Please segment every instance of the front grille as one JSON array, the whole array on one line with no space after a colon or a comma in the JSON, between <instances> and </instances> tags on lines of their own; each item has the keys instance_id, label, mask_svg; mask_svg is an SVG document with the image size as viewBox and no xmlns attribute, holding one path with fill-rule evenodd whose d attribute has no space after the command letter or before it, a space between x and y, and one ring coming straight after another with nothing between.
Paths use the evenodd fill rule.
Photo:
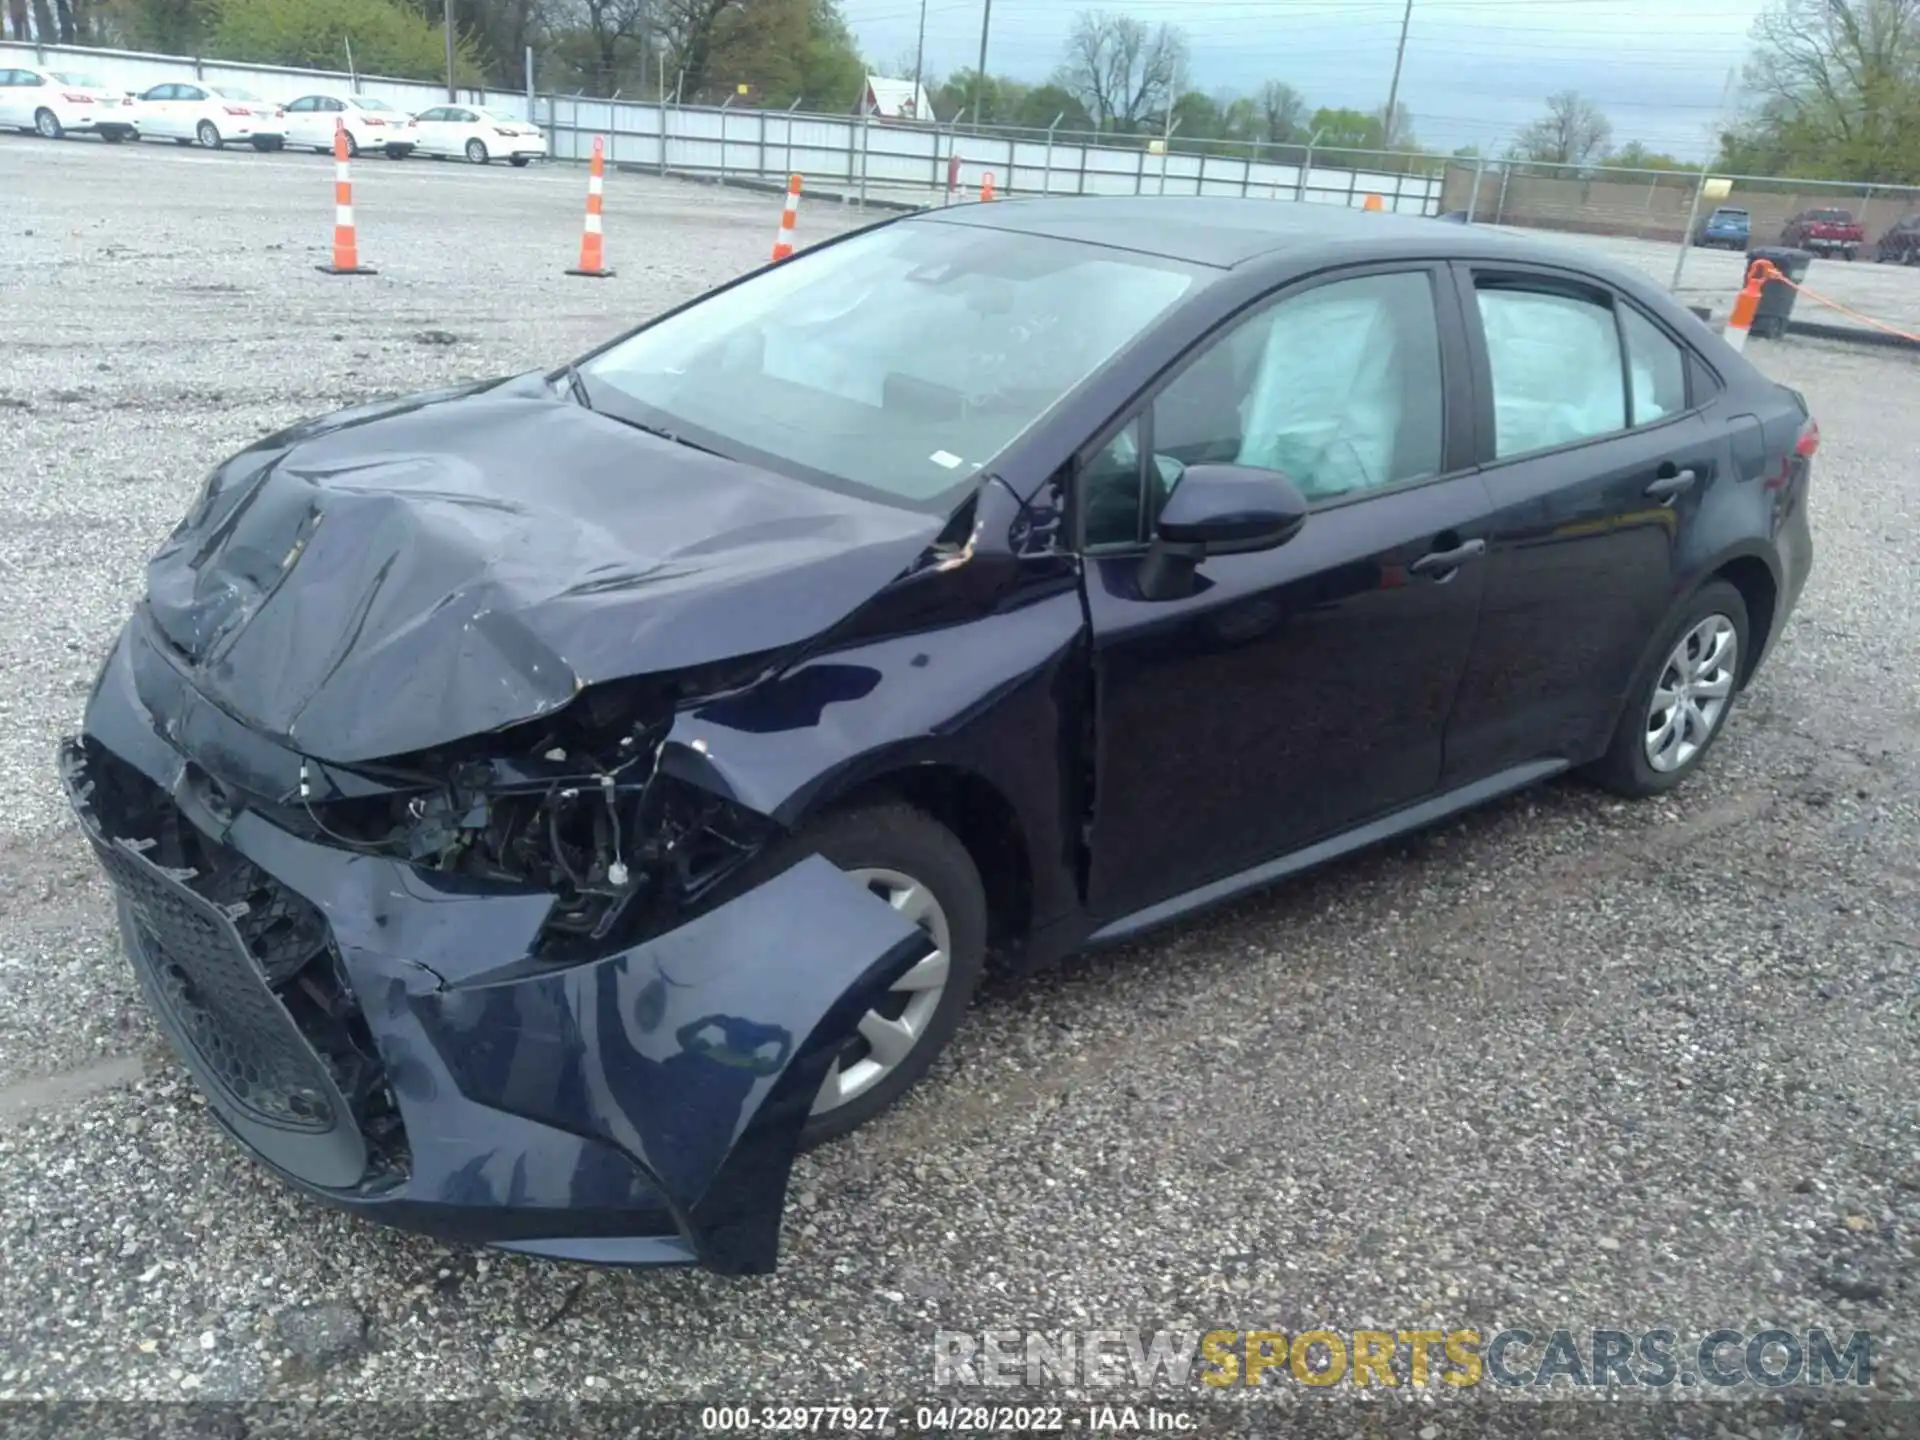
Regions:
<instances>
[{"instance_id":1,"label":"front grille","mask_svg":"<svg viewBox=\"0 0 1920 1440\"><path fill-rule=\"evenodd\" d=\"M294 1130L329 1131L338 1119L328 1095L334 1089L318 1058L266 984L230 914L187 887L182 874L169 875L136 850L132 841L94 837L95 849L146 943L136 948L135 962L144 963L157 996L204 1062L204 1077L221 1088L233 1105L267 1123Z\"/></svg>"},{"instance_id":2,"label":"front grille","mask_svg":"<svg viewBox=\"0 0 1920 1440\"><path fill-rule=\"evenodd\" d=\"M367 1164L358 1181L362 1190L385 1189L405 1179L411 1167L404 1127L370 1033L333 946L325 918L311 902L189 822L171 796L134 768L97 746L82 743L62 752L70 800L128 918L130 959L210 1098L245 1120L293 1135L359 1135Z\"/></svg>"}]
</instances>

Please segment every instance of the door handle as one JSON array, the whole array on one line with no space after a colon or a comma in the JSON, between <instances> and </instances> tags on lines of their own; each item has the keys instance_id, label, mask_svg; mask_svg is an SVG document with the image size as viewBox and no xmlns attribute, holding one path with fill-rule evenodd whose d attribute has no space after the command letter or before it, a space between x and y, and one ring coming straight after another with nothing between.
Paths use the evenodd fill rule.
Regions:
<instances>
[{"instance_id":1,"label":"door handle","mask_svg":"<svg viewBox=\"0 0 1920 1440\"><path fill-rule=\"evenodd\" d=\"M1464 563L1480 556L1485 550L1485 540L1475 538L1448 550L1431 552L1414 562L1409 568L1412 573L1424 575L1437 575L1444 579L1447 575L1456 570Z\"/></svg>"},{"instance_id":2,"label":"door handle","mask_svg":"<svg viewBox=\"0 0 1920 1440\"><path fill-rule=\"evenodd\" d=\"M1677 497L1693 486L1697 478L1695 469L1687 468L1668 475L1662 475L1646 487L1644 494L1650 498L1656 498L1670 504Z\"/></svg>"}]
</instances>

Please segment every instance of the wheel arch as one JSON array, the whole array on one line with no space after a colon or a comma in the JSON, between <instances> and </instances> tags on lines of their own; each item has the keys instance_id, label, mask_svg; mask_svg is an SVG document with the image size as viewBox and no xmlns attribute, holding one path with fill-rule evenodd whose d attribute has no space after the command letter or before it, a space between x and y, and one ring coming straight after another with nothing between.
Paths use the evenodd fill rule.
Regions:
<instances>
[{"instance_id":1,"label":"wheel arch","mask_svg":"<svg viewBox=\"0 0 1920 1440\"><path fill-rule=\"evenodd\" d=\"M857 776L816 793L795 826L830 812L839 812L889 800L904 802L952 830L977 866L988 901L990 947L1018 945L1030 931L1033 909L1033 876L1030 844L1018 808L997 784L979 771L946 761L930 760L897 764Z\"/></svg>"},{"instance_id":2,"label":"wheel arch","mask_svg":"<svg viewBox=\"0 0 1920 1440\"><path fill-rule=\"evenodd\" d=\"M1753 676L1774 635L1779 603L1780 581L1773 564L1758 553L1749 552L1728 557L1704 575L1692 594L1714 580L1726 580L1741 594L1747 611L1748 631L1746 653L1741 659L1739 682L1743 689Z\"/></svg>"}]
</instances>

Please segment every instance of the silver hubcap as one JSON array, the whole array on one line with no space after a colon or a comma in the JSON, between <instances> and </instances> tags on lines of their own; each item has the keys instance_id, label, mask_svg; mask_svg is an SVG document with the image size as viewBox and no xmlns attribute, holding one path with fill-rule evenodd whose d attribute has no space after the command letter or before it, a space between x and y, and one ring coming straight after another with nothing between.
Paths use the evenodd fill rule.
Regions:
<instances>
[{"instance_id":1,"label":"silver hubcap","mask_svg":"<svg viewBox=\"0 0 1920 1440\"><path fill-rule=\"evenodd\" d=\"M1689 764L1706 744L1723 715L1731 697L1738 658L1738 636L1729 618L1715 613L1701 621L1681 639L1667 659L1648 708L1645 731L1645 752L1649 765L1657 772L1670 773Z\"/></svg>"},{"instance_id":2,"label":"silver hubcap","mask_svg":"<svg viewBox=\"0 0 1920 1440\"><path fill-rule=\"evenodd\" d=\"M900 872L879 868L849 870L850 876L907 918L917 923L927 936L927 950L891 988L886 997L860 1020L853 1037L837 1056L811 1109L814 1116L826 1113L866 1092L899 1067L926 1033L939 1006L948 980L951 937L948 920L931 891L923 884Z\"/></svg>"},{"instance_id":3,"label":"silver hubcap","mask_svg":"<svg viewBox=\"0 0 1920 1440\"><path fill-rule=\"evenodd\" d=\"M38 120L40 132L46 137L51 138L55 135L58 127L58 121L49 113L42 113Z\"/></svg>"}]
</instances>

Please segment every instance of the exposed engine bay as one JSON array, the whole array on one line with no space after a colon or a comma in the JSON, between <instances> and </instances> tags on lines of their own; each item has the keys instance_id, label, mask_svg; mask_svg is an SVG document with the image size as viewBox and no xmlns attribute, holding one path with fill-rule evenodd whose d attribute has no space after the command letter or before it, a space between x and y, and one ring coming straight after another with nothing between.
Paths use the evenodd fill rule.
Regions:
<instances>
[{"instance_id":1,"label":"exposed engine bay","mask_svg":"<svg viewBox=\"0 0 1920 1440\"><path fill-rule=\"evenodd\" d=\"M694 914L724 879L779 832L775 823L673 772L675 743L668 741L677 701L710 697L729 680L760 678L767 666L751 661L730 665L724 675L709 670L591 687L556 714L395 761L355 766L357 775L394 786L383 795L316 801L315 769L303 760L298 804L275 807L272 819L307 838L407 862L426 870L548 891L558 897L535 958L571 961L642 939Z\"/></svg>"}]
</instances>

